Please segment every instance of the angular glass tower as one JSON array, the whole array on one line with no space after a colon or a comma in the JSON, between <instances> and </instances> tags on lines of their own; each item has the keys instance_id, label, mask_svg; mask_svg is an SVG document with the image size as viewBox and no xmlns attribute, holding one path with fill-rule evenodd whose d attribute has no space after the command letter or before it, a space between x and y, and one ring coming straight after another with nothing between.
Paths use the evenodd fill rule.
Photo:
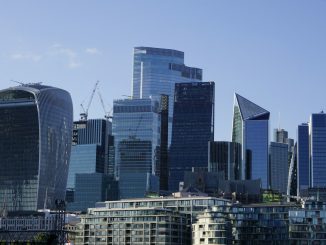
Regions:
<instances>
[{"instance_id":1,"label":"angular glass tower","mask_svg":"<svg viewBox=\"0 0 326 245\"><path fill-rule=\"evenodd\" d=\"M10 88L0 91L0 207L4 207L9 211L35 211L42 208L54 208L56 199L64 200L66 186L71 146L73 115L72 101L69 93L61 89L37 84L29 84Z\"/></svg>"},{"instance_id":2,"label":"angular glass tower","mask_svg":"<svg viewBox=\"0 0 326 245\"><path fill-rule=\"evenodd\" d=\"M235 93L234 111L233 122L232 141L242 144L242 163L240 169L241 179L261 179L263 188L267 188L268 182L268 143L269 139L268 135L269 125L269 119L270 113L266 110L243 97Z\"/></svg>"},{"instance_id":3,"label":"angular glass tower","mask_svg":"<svg viewBox=\"0 0 326 245\"><path fill-rule=\"evenodd\" d=\"M115 100L113 107L113 122L112 129L114 138L115 152L115 159L116 167L115 174L119 182L120 198L125 198L144 197L147 192L156 190L158 192L158 177L156 184L155 182L157 163L159 160L159 154L160 137L159 124L160 120L159 115L159 101L152 99L126 99L124 100Z\"/></svg>"},{"instance_id":4,"label":"angular glass tower","mask_svg":"<svg viewBox=\"0 0 326 245\"><path fill-rule=\"evenodd\" d=\"M315 113L311 115L310 120L309 126L310 142L310 176L311 180L310 183L310 187L315 188L326 187L326 114L323 112L319 113Z\"/></svg>"},{"instance_id":5,"label":"angular glass tower","mask_svg":"<svg viewBox=\"0 0 326 245\"><path fill-rule=\"evenodd\" d=\"M172 139L169 155L169 167L170 171L169 180L169 191L178 191L179 182L183 180L185 171L191 171L192 167L203 168L207 169L208 159L208 142L213 141L214 135L214 112L215 90L215 82L199 82L197 83L179 83L175 85L174 108Z\"/></svg>"},{"instance_id":6,"label":"angular glass tower","mask_svg":"<svg viewBox=\"0 0 326 245\"><path fill-rule=\"evenodd\" d=\"M198 82L202 81L202 69L189 67L184 64L184 53L180 51L170 49L166 49L147 47L135 47L134 50L133 71L132 94L132 98L137 99L145 99L150 97L159 96L162 94L169 96L169 132L168 141L170 146L171 140L171 136L173 112L173 103L175 84L184 82Z\"/></svg>"}]
</instances>

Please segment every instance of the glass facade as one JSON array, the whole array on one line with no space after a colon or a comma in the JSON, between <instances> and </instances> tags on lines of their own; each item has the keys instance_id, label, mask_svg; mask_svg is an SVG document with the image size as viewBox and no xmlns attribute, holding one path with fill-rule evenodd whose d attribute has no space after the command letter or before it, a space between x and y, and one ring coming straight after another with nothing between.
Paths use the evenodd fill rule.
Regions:
<instances>
[{"instance_id":1,"label":"glass facade","mask_svg":"<svg viewBox=\"0 0 326 245\"><path fill-rule=\"evenodd\" d=\"M302 124L298 126L297 145L297 182L298 188L297 192L299 196L299 194L301 190L306 189L309 187L309 157L310 159L309 152L309 128L308 124Z\"/></svg>"},{"instance_id":2,"label":"glass facade","mask_svg":"<svg viewBox=\"0 0 326 245\"><path fill-rule=\"evenodd\" d=\"M173 101L175 85L176 83L187 82L198 82L202 80L202 70L198 68L188 67L184 65L184 53L176 50L145 47L134 47L133 71L132 94L133 99L145 99L151 96L159 96L164 94L169 96L169 146L171 142L171 136L173 112Z\"/></svg>"},{"instance_id":3,"label":"glass facade","mask_svg":"<svg viewBox=\"0 0 326 245\"><path fill-rule=\"evenodd\" d=\"M97 157L98 146L95 144L90 144L88 145L76 145L72 147L71 154L71 159L70 161L68 177L67 186L68 189L74 189L75 187L75 175L78 173L93 173L97 172L96 170L100 167L103 171L103 168L97 165L102 165Z\"/></svg>"},{"instance_id":4,"label":"glass facade","mask_svg":"<svg viewBox=\"0 0 326 245\"><path fill-rule=\"evenodd\" d=\"M235 99L233 123L232 140L234 142L240 143L242 146L242 161L240 169L241 175L241 179L261 179L263 188L267 188L268 184L268 145L269 139L268 135L269 127L269 117L270 113L266 110L237 94L235 94Z\"/></svg>"},{"instance_id":5,"label":"glass facade","mask_svg":"<svg viewBox=\"0 0 326 245\"><path fill-rule=\"evenodd\" d=\"M6 207L8 211L35 211L41 208L54 208L56 199L64 200L66 186L70 154L72 134L72 102L69 93L61 89L35 84L14 87L0 91L0 207Z\"/></svg>"},{"instance_id":6,"label":"glass facade","mask_svg":"<svg viewBox=\"0 0 326 245\"><path fill-rule=\"evenodd\" d=\"M151 189L151 181L156 172L157 163L159 159L158 151L160 142L160 132L159 101L152 99L128 99L124 100L118 100L114 101L113 112L113 131L115 150L115 161L116 165L115 174L119 180L120 198L139 197L144 197L145 193Z\"/></svg>"},{"instance_id":7,"label":"glass facade","mask_svg":"<svg viewBox=\"0 0 326 245\"><path fill-rule=\"evenodd\" d=\"M271 189L276 190L281 193L286 193L287 191L288 175L289 171L288 156L288 145L283 143L271 142L270 144L270 148L269 152L270 156L269 167L269 176L270 180L269 185Z\"/></svg>"},{"instance_id":8,"label":"glass facade","mask_svg":"<svg viewBox=\"0 0 326 245\"><path fill-rule=\"evenodd\" d=\"M311 158L310 174L311 178L310 187L326 187L326 114L322 112L320 113L312 114L310 120L310 126L309 130L310 134L310 150Z\"/></svg>"},{"instance_id":9,"label":"glass facade","mask_svg":"<svg viewBox=\"0 0 326 245\"><path fill-rule=\"evenodd\" d=\"M209 153L208 172L219 172L223 171L225 180L238 180L240 175L240 171L241 153L241 144L234 142L216 141L218 142L209 142Z\"/></svg>"},{"instance_id":10,"label":"glass facade","mask_svg":"<svg viewBox=\"0 0 326 245\"><path fill-rule=\"evenodd\" d=\"M68 203L67 210L72 211L87 211L87 208L95 207L95 203L98 202L108 200L117 200L117 182L110 177L102 173L77 173L75 179L76 186L74 196L74 203Z\"/></svg>"},{"instance_id":11,"label":"glass facade","mask_svg":"<svg viewBox=\"0 0 326 245\"><path fill-rule=\"evenodd\" d=\"M198 83L179 83L175 85L174 108L172 139L169 155L169 167L170 171L169 180L169 191L175 191L179 190L179 182L183 180L185 170L186 171L191 171L192 167L196 167L207 168L208 160L208 142L213 141L214 135L214 114L215 86L214 82L202 82Z\"/></svg>"}]
</instances>

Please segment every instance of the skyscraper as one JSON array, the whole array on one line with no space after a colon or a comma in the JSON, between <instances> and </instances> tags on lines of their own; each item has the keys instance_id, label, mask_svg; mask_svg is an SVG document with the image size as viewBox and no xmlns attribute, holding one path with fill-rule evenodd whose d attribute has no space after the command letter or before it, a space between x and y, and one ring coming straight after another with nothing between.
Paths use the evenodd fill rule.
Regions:
<instances>
[{"instance_id":1,"label":"skyscraper","mask_svg":"<svg viewBox=\"0 0 326 245\"><path fill-rule=\"evenodd\" d=\"M113 107L113 128L112 128L115 144L115 157L116 169L115 174L119 181L120 198L143 197L148 191L158 190L158 179L155 175L157 166L159 159L160 133L159 128L159 100L149 99L135 99L115 100Z\"/></svg>"},{"instance_id":2,"label":"skyscraper","mask_svg":"<svg viewBox=\"0 0 326 245\"><path fill-rule=\"evenodd\" d=\"M108 152L109 148L108 143L109 134L111 133L111 122L103 119L89 119L86 123L85 127L77 129L77 131L74 136L76 142L72 147L68 178L67 188L71 189L75 189L75 175L78 173L104 173L107 165L108 159ZM74 122L74 126L79 125L79 121Z\"/></svg>"},{"instance_id":3,"label":"skyscraper","mask_svg":"<svg viewBox=\"0 0 326 245\"><path fill-rule=\"evenodd\" d=\"M309 142L309 124L305 123L298 126L297 137L297 183L298 187L297 191L298 195L300 194L301 190L309 188L309 184L310 176L309 178L310 169Z\"/></svg>"},{"instance_id":4,"label":"skyscraper","mask_svg":"<svg viewBox=\"0 0 326 245\"><path fill-rule=\"evenodd\" d=\"M234 113L233 122L232 141L242 144L242 150L241 179L261 179L263 188L267 188L268 182L268 138L269 119L270 113L266 110L245 98L235 93Z\"/></svg>"},{"instance_id":5,"label":"skyscraper","mask_svg":"<svg viewBox=\"0 0 326 245\"><path fill-rule=\"evenodd\" d=\"M189 82L198 82L202 81L202 69L189 67L184 64L184 53L180 51L170 49L166 49L147 47L134 47L133 73L132 92L132 97L135 99L143 99L164 94L169 96L169 136L168 141L170 146L171 140L172 121L173 113L173 101L175 85L176 83Z\"/></svg>"},{"instance_id":6,"label":"skyscraper","mask_svg":"<svg viewBox=\"0 0 326 245\"><path fill-rule=\"evenodd\" d=\"M54 208L56 199L64 200L66 186L71 146L73 115L72 101L69 93L61 89L37 84L28 84L14 87L0 91L0 207L6 207L8 211L35 211L42 208Z\"/></svg>"},{"instance_id":7,"label":"skyscraper","mask_svg":"<svg viewBox=\"0 0 326 245\"><path fill-rule=\"evenodd\" d=\"M310 140L310 160L311 158L310 167L310 176L311 180L310 183L310 187L315 188L326 187L326 114L323 112L319 113L313 113L310 118L309 128Z\"/></svg>"},{"instance_id":8,"label":"skyscraper","mask_svg":"<svg viewBox=\"0 0 326 245\"><path fill-rule=\"evenodd\" d=\"M178 191L179 181L183 181L184 173L186 171L191 171L192 167L196 167L207 168L208 158L208 141L213 141L214 135L214 112L215 86L214 82L199 82L197 83L179 83L175 85L174 108L172 139L169 155L169 167L170 171L169 180L169 189L172 191Z\"/></svg>"},{"instance_id":9,"label":"skyscraper","mask_svg":"<svg viewBox=\"0 0 326 245\"><path fill-rule=\"evenodd\" d=\"M85 211L89 207L94 206L97 201L102 201L117 198L115 194L118 193L117 185L112 176L107 176L109 168L108 167L110 144L112 125L110 121L103 119L89 119L81 124L81 121L74 122L74 135L69 170L67 187L66 200L68 203L67 210L72 211ZM111 193L111 197L105 194L109 184L116 188L115 193ZM77 180L77 176L81 176L78 182Z\"/></svg>"},{"instance_id":10,"label":"skyscraper","mask_svg":"<svg viewBox=\"0 0 326 245\"><path fill-rule=\"evenodd\" d=\"M271 189L276 190L280 192L285 194L287 191L288 176L289 168L289 164L288 162L289 158L288 149L288 145L283 143L273 142L270 143L269 153L270 157L269 166L269 180L270 178L269 186Z\"/></svg>"}]
</instances>

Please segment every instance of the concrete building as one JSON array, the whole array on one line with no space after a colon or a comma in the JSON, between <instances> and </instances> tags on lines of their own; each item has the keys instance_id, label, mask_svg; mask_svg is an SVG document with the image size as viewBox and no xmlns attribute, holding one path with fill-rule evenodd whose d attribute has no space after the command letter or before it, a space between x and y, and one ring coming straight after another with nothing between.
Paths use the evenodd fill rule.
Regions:
<instances>
[{"instance_id":1,"label":"concrete building","mask_svg":"<svg viewBox=\"0 0 326 245\"><path fill-rule=\"evenodd\" d=\"M116 244L122 245L133 244L156 245L170 244L171 245L186 245L191 244L191 238L190 215L185 214L158 207L136 207L134 208L120 208L101 210L103 209L91 209L89 213L81 219L81 224L79 222L76 237L76 244L86 244L111 245Z\"/></svg>"},{"instance_id":2,"label":"concrete building","mask_svg":"<svg viewBox=\"0 0 326 245\"><path fill-rule=\"evenodd\" d=\"M206 210L201 214L197 216L197 221L192 224L192 245L212 244L227 245L232 245L232 226L228 211L225 207L213 207L207 210Z\"/></svg>"}]
</instances>

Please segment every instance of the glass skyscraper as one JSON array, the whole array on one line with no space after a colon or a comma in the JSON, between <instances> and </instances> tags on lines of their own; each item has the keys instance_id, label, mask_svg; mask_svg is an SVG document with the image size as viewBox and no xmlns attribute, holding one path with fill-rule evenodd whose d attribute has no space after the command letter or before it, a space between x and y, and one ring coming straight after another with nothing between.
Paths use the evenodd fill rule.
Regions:
<instances>
[{"instance_id":1,"label":"glass skyscraper","mask_svg":"<svg viewBox=\"0 0 326 245\"><path fill-rule=\"evenodd\" d=\"M174 108L172 139L169 155L169 167L170 171L169 180L169 191L177 191L179 186L179 182L183 181L185 171L191 171L192 167L207 168L208 160L208 142L213 141L214 135L214 112L215 90L215 82L199 82L197 83L179 83L175 85Z\"/></svg>"},{"instance_id":2,"label":"glass skyscraper","mask_svg":"<svg viewBox=\"0 0 326 245\"><path fill-rule=\"evenodd\" d=\"M108 152L109 150L108 139L112 129L111 126L111 122L103 119L89 119L86 123L85 127L76 129L74 133L75 144L72 146L67 188L70 189L75 189L75 175L78 173L105 173L106 167L108 163ZM79 126L79 121L74 122L74 127Z\"/></svg>"},{"instance_id":3,"label":"glass skyscraper","mask_svg":"<svg viewBox=\"0 0 326 245\"><path fill-rule=\"evenodd\" d=\"M297 137L297 191L298 195L300 194L301 190L309 188L309 181L310 179L309 174L310 172L309 167L310 163L309 146L309 124L305 123L298 126Z\"/></svg>"},{"instance_id":4,"label":"glass skyscraper","mask_svg":"<svg viewBox=\"0 0 326 245\"><path fill-rule=\"evenodd\" d=\"M72 101L69 93L61 89L37 84L28 84L14 87L0 91L0 207L6 207L7 211L35 211L42 208L55 208L55 200L58 199L64 200L67 181L68 170L71 146L73 115Z\"/></svg>"},{"instance_id":5,"label":"glass skyscraper","mask_svg":"<svg viewBox=\"0 0 326 245\"><path fill-rule=\"evenodd\" d=\"M314 188L317 187L326 187L326 114L323 112L319 113L315 113L311 115L310 120L309 128L310 138L310 160L311 158L310 167L310 177L311 175L310 187Z\"/></svg>"},{"instance_id":6,"label":"glass skyscraper","mask_svg":"<svg viewBox=\"0 0 326 245\"><path fill-rule=\"evenodd\" d=\"M189 67L184 64L184 53L180 51L170 49L166 49L147 47L135 47L134 50L133 71L132 94L132 98L137 99L143 99L164 94L169 96L169 137L168 141L170 146L171 140L172 121L173 113L173 101L175 85L176 83L189 82L198 82L202 81L202 69Z\"/></svg>"},{"instance_id":7,"label":"glass skyscraper","mask_svg":"<svg viewBox=\"0 0 326 245\"><path fill-rule=\"evenodd\" d=\"M113 107L113 122L112 129L114 138L115 152L115 161L116 165L115 174L119 182L119 190L121 198L144 197L146 193L154 190L158 191L158 179L155 175L156 171L157 163L159 161L160 131L159 125L160 121L159 112L159 100L151 99L135 99L115 100Z\"/></svg>"},{"instance_id":8,"label":"glass skyscraper","mask_svg":"<svg viewBox=\"0 0 326 245\"><path fill-rule=\"evenodd\" d=\"M263 188L267 188L268 182L268 144L269 136L268 138L269 119L270 113L266 110L243 97L235 93L234 113L233 122L232 141L242 144L242 162L240 170L241 175L241 179L261 179Z\"/></svg>"}]
</instances>

